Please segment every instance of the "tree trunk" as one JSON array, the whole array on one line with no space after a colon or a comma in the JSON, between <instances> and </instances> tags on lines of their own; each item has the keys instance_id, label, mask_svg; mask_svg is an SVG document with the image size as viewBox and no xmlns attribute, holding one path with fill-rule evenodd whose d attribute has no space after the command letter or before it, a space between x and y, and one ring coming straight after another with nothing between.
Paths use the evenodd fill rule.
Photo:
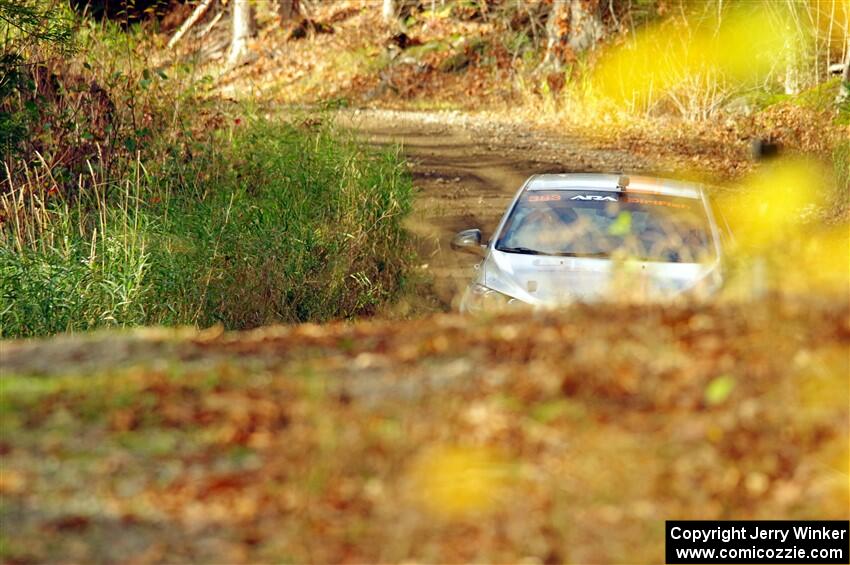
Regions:
<instances>
[{"instance_id":1,"label":"tree trunk","mask_svg":"<svg viewBox=\"0 0 850 565\"><path fill-rule=\"evenodd\" d=\"M278 12L282 23L290 21L300 14L300 4L299 0L278 0Z\"/></svg>"},{"instance_id":2,"label":"tree trunk","mask_svg":"<svg viewBox=\"0 0 850 565\"><path fill-rule=\"evenodd\" d=\"M239 63L247 48L247 41L255 33L254 11L252 6L250 0L233 0L232 5L232 33L230 49L228 57L228 64L232 66Z\"/></svg>"},{"instance_id":3,"label":"tree trunk","mask_svg":"<svg viewBox=\"0 0 850 565\"><path fill-rule=\"evenodd\" d=\"M396 18L397 14L397 8L395 0L383 0L382 7L382 17L384 22L389 24L393 22Z\"/></svg>"},{"instance_id":4,"label":"tree trunk","mask_svg":"<svg viewBox=\"0 0 850 565\"><path fill-rule=\"evenodd\" d=\"M604 30L601 17L599 0L571 0L570 5L570 29L568 45L574 52L578 53L593 48L602 37Z\"/></svg>"},{"instance_id":5,"label":"tree trunk","mask_svg":"<svg viewBox=\"0 0 850 565\"><path fill-rule=\"evenodd\" d=\"M603 35L603 26L601 17L599 0L553 0L551 9L547 21L547 47L544 65L559 67L564 61L568 53L576 54L592 48Z\"/></svg>"},{"instance_id":6,"label":"tree trunk","mask_svg":"<svg viewBox=\"0 0 850 565\"><path fill-rule=\"evenodd\" d=\"M547 42L546 54L543 63L544 66L559 66L563 56L562 50L568 34L569 26L569 11L568 0L554 0L547 18L546 26Z\"/></svg>"}]
</instances>

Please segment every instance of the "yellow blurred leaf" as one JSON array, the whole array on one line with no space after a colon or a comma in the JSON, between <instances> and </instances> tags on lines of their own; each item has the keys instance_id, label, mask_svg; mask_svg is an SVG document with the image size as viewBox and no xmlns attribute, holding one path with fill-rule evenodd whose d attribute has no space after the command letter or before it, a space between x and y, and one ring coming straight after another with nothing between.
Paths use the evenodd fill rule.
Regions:
<instances>
[{"instance_id":1,"label":"yellow blurred leaf","mask_svg":"<svg viewBox=\"0 0 850 565\"><path fill-rule=\"evenodd\" d=\"M704 396L706 403L710 406L715 406L725 402L735 387L736 382L734 378L728 375L723 375L712 380L706 388Z\"/></svg>"},{"instance_id":2,"label":"yellow blurred leaf","mask_svg":"<svg viewBox=\"0 0 850 565\"><path fill-rule=\"evenodd\" d=\"M680 88L707 88L706 84L722 84L733 88L763 82L775 69L777 61L793 61L803 50L801 38L805 36L808 22L793 18L789 7L779 2L742 2L735 4L723 14L707 17L703 14L693 14L644 28L623 44L611 48L603 55L592 76L591 87L602 98L630 110L646 111L662 97Z\"/></svg>"},{"instance_id":3,"label":"yellow blurred leaf","mask_svg":"<svg viewBox=\"0 0 850 565\"><path fill-rule=\"evenodd\" d=\"M791 58L803 49L799 42L800 35L792 32L793 25L788 7L782 3L739 3L731 13L724 17L716 35L710 42L713 62L721 72L739 84L762 80L773 68L778 60Z\"/></svg>"},{"instance_id":4,"label":"yellow blurred leaf","mask_svg":"<svg viewBox=\"0 0 850 565\"><path fill-rule=\"evenodd\" d=\"M504 499L513 475L513 467L491 449L478 447L438 446L427 450L414 461L409 474L411 487L415 496L427 510L441 517L452 518L486 513L495 509Z\"/></svg>"},{"instance_id":5,"label":"yellow blurred leaf","mask_svg":"<svg viewBox=\"0 0 850 565\"><path fill-rule=\"evenodd\" d=\"M786 159L762 168L743 183L739 191L720 202L720 206L734 234L737 244L746 249L762 250L774 244L782 247L789 239L797 236L807 211L811 211L823 201L823 189L827 182L827 177L818 165L806 160Z\"/></svg>"}]
</instances>

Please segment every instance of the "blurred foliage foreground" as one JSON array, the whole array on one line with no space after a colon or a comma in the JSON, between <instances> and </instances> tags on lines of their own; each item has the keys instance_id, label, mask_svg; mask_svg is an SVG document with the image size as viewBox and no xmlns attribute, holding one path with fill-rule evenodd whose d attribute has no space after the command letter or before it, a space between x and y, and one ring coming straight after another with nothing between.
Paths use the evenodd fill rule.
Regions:
<instances>
[{"instance_id":1,"label":"blurred foliage foreground","mask_svg":"<svg viewBox=\"0 0 850 565\"><path fill-rule=\"evenodd\" d=\"M404 561L658 562L662 557L664 519L846 519L848 506L848 347L850 343L850 307L846 301L773 297L749 305L728 303L711 307L577 306L563 313L516 314L480 319L445 315L409 322L371 321L269 328L243 333L185 330L139 330L128 333L102 333L3 344L0 559L15 561L393 562Z\"/></svg>"}]
</instances>

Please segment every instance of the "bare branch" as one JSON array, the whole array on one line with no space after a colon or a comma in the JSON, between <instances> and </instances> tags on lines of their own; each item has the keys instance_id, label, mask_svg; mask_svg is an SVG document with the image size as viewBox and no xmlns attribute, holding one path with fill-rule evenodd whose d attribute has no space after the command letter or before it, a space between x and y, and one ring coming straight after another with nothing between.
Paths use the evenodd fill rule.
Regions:
<instances>
[{"instance_id":1,"label":"bare branch","mask_svg":"<svg viewBox=\"0 0 850 565\"><path fill-rule=\"evenodd\" d=\"M181 26L175 34L169 41L167 45L169 49L173 48L191 28L207 11L212 4L214 0L202 0L200 4L195 9L190 16Z\"/></svg>"}]
</instances>

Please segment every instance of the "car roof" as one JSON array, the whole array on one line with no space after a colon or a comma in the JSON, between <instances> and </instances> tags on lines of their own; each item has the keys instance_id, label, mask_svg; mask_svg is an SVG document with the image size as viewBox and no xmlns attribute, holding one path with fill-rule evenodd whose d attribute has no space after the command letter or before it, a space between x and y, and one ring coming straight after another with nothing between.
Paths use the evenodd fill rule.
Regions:
<instances>
[{"instance_id":1,"label":"car roof","mask_svg":"<svg viewBox=\"0 0 850 565\"><path fill-rule=\"evenodd\" d=\"M545 174L535 175L530 178L526 186L526 190L534 191L539 190L588 190L597 191L620 192L619 183L620 178L625 175L615 174L583 173L565 173L561 174ZM678 181L654 177L627 175L629 180L626 192L647 193L692 198L700 198L702 190L699 184Z\"/></svg>"}]
</instances>

